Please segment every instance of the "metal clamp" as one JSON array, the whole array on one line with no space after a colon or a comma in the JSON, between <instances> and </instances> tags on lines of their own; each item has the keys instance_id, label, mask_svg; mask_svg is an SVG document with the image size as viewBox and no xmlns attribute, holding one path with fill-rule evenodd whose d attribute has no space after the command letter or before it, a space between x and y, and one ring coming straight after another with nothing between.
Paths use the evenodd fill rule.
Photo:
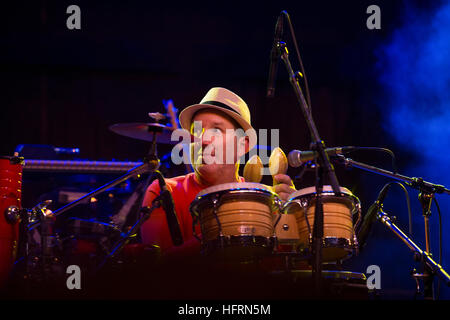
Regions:
<instances>
[{"instance_id":1,"label":"metal clamp","mask_svg":"<svg viewBox=\"0 0 450 320\"><path fill-rule=\"evenodd\" d=\"M20 217L22 210L18 207L14 205L13 205L6 208L4 213L6 221L11 224L14 224L20 220Z\"/></svg>"}]
</instances>

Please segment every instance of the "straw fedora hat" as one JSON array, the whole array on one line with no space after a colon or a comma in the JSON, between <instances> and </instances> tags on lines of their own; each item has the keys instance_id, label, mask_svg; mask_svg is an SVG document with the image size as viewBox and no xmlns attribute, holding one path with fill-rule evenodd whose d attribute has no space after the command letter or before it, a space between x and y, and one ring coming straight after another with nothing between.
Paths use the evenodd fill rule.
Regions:
<instances>
[{"instance_id":1,"label":"straw fedora hat","mask_svg":"<svg viewBox=\"0 0 450 320\"><path fill-rule=\"evenodd\" d=\"M231 91L227 89L219 87L214 87L209 90L200 103L189 106L183 109L179 115L180 124L182 128L189 131L191 126L193 116L198 111L204 109L213 109L221 111L236 121L242 128L246 132L250 129L255 132L251 124L251 120L249 108L243 99ZM256 139L250 139L250 150L256 145Z\"/></svg>"}]
</instances>

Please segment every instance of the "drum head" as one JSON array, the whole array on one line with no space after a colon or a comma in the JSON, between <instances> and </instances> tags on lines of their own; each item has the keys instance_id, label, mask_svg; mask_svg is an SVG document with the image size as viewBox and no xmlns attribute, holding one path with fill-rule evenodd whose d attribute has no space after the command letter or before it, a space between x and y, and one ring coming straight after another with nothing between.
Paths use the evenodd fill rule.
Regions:
<instances>
[{"instance_id":1,"label":"drum head","mask_svg":"<svg viewBox=\"0 0 450 320\"><path fill-rule=\"evenodd\" d=\"M265 203L274 210L278 203L278 197L276 193L274 193L270 187L262 184L256 183L245 182L243 183L232 183L222 184L210 187L203 190L198 193L190 206L191 215L195 216L199 216L199 211L202 211L206 207L212 207L213 199L220 199L222 201L231 201L240 199Z\"/></svg>"},{"instance_id":2,"label":"drum head","mask_svg":"<svg viewBox=\"0 0 450 320\"><path fill-rule=\"evenodd\" d=\"M299 197L312 195L316 194L316 188L314 185L313 187L309 187L301 189L291 194L291 195L288 201L292 200ZM322 192L325 196L329 194L334 195L334 192L331 185L324 185L323 188ZM340 187L340 191L344 194L350 196L354 196L352 192L348 189L344 187Z\"/></svg>"},{"instance_id":3,"label":"drum head","mask_svg":"<svg viewBox=\"0 0 450 320\"><path fill-rule=\"evenodd\" d=\"M348 189L344 187L340 187L340 191L345 196L336 196L330 185L323 185L322 195L325 197L323 201L327 201L329 199L336 202L340 202L347 203L351 208L352 214L354 215L358 213L360 208L360 200ZM291 194L291 196L285 204L283 209L289 209L292 205L296 203L298 199L312 199L309 202L310 205L314 203L314 197L316 194L316 187L307 187L299 190Z\"/></svg>"},{"instance_id":4,"label":"drum head","mask_svg":"<svg viewBox=\"0 0 450 320\"><path fill-rule=\"evenodd\" d=\"M259 190L275 194L270 187L262 184L249 182L238 182L234 183L229 183L217 185L204 189L197 194L196 198L202 197L207 195L210 194L223 191L240 190Z\"/></svg>"}]
</instances>

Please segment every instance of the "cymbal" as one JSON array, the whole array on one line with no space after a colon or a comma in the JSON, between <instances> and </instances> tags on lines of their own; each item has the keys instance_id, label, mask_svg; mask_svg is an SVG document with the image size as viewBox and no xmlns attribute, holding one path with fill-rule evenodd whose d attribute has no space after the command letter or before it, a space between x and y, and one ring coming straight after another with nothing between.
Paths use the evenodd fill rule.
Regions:
<instances>
[{"instance_id":1,"label":"cymbal","mask_svg":"<svg viewBox=\"0 0 450 320\"><path fill-rule=\"evenodd\" d=\"M156 133L156 143L165 144L177 144L179 141L171 141L171 136L174 128L170 127L157 123L121 123L117 124L114 124L109 127L110 130L120 135L140 140L152 142Z\"/></svg>"}]
</instances>

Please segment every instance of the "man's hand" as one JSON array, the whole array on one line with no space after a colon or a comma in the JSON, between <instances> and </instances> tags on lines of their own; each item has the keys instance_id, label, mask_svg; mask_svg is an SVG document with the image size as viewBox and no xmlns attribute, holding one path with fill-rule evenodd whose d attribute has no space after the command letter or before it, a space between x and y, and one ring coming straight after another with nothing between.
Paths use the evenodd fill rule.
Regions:
<instances>
[{"instance_id":1,"label":"man's hand","mask_svg":"<svg viewBox=\"0 0 450 320\"><path fill-rule=\"evenodd\" d=\"M278 194L278 195L282 201L287 201L292 193L296 191L295 187L291 179L288 175L284 174L278 174L273 177L274 184L273 189L273 191Z\"/></svg>"}]
</instances>

